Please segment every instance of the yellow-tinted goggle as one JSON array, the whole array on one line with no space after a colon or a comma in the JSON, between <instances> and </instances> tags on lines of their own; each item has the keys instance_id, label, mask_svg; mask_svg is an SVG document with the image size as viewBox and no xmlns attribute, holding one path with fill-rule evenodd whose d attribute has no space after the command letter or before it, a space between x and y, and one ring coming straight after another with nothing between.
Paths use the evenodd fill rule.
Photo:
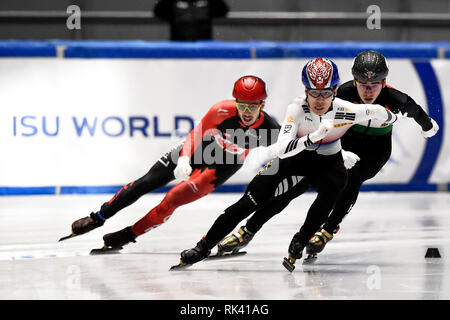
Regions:
<instances>
[{"instance_id":1,"label":"yellow-tinted goggle","mask_svg":"<svg viewBox=\"0 0 450 320\"><path fill-rule=\"evenodd\" d=\"M239 111L244 112L248 110L249 112L253 112L260 109L262 107L263 103L258 103L260 104L254 103L248 103L240 102L236 102L236 107Z\"/></svg>"}]
</instances>

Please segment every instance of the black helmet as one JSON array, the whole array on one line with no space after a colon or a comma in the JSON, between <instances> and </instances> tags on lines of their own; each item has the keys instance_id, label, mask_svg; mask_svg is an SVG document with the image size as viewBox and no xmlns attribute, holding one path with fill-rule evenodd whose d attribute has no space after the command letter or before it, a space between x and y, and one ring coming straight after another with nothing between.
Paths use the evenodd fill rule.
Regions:
<instances>
[{"instance_id":1,"label":"black helmet","mask_svg":"<svg viewBox=\"0 0 450 320\"><path fill-rule=\"evenodd\" d=\"M389 72L388 65L386 58L380 53L376 51L369 50L361 53L356 56L353 62L352 70L352 74L355 79L366 82L371 82L380 81L386 78Z\"/></svg>"}]
</instances>

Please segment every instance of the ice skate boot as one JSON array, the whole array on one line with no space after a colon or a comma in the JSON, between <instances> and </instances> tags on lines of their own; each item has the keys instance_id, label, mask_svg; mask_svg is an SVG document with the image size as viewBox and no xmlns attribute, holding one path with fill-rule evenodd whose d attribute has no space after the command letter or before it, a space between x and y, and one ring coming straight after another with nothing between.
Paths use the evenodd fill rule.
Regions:
<instances>
[{"instance_id":1,"label":"ice skate boot","mask_svg":"<svg viewBox=\"0 0 450 320\"><path fill-rule=\"evenodd\" d=\"M89 216L79 219L73 222L71 227L72 231L71 235L62 238L58 241L62 241L80 235L87 233L103 225L105 221L105 219L100 216L99 212L96 213L92 212Z\"/></svg>"},{"instance_id":2,"label":"ice skate boot","mask_svg":"<svg viewBox=\"0 0 450 320\"><path fill-rule=\"evenodd\" d=\"M304 263L309 263L314 262L317 258L317 254L321 252L325 247L326 243L332 240L333 239L333 235L328 232L324 229L319 230L321 231L316 232L312 238L309 241L306 248L307 257L304 259ZM339 230L339 227L332 232L335 233Z\"/></svg>"},{"instance_id":3,"label":"ice skate boot","mask_svg":"<svg viewBox=\"0 0 450 320\"><path fill-rule=\"evenodd\" d=\"M130 226L119 231L112 233L107 234L103 236L104 244L103 248L90 250L92 255L106 253L116 252L122 249L124 245L126 245L131 242L135 242L136 236L133 232Z\"/></svg>"},{"instance_id":4,"label":"ice skate boot","mask_svg":"<svg viewBox=\"0 0 450 320\"><path fill-rule=\"evenodd\" d=\"M173 270L189 266L206 258L210 255L211 251L207 246L205 241L202 238L202 240L198 242L196 246L194 248L185 250L181 252L181 256L179 265L172 266L170 270Z\"/></svg>"},{"instance_id":5,"label":"ice skate boot","mask_svg":"<svg viewBox=\"0 0 450 320\"><path fill-rule=\"evenodd\" d=\"M293 237L289 246L288 252L290 257L286 258L286 256L283 261L283 265L287 270L291 272L295 269L295 265L294 265L296 260L301 258L302 256L303 249L305 248L305 244L300 240L300 234L298 231Z\"/></svg>"},{"instance_id":6,"label":"ice skate boot","mask_svg":"<svg viewBox=\"0 0 450 320\"><path fill-rule=\"evenodd\" d=\"M248 245L248 243L253 239L254 234L250 233L244 225L238 231L223 239L218 245L218 249L217 256L222 256L227 253L236 254L243 248Z\"/></svg>"},{"instance_id":7,"label":"ice skate boot","mask_svg":"<svg viewBox=\"0 0 450 320\"><path fill-rule=\"evenodd\" d=\"M325 247L326 243L332 240L333 239L333 235L328 232L324 229L319 230L321 231L315 233L313 237L309 240L306 250L307 255L308 254L316 254L322 252Z\"/></svg>"}]
</instances>

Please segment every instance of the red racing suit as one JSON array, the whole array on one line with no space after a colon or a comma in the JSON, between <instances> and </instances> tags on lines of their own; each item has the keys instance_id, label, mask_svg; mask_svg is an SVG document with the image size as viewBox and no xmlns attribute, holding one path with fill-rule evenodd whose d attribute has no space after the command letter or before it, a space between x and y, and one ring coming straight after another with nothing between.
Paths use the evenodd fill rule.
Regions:
<instances>
[{"instance_id":1,"label":"red racing suit","mask_svg":"<svg viewBox=\"0 0 450 320\"><path fill-rule=\"evenodd\" d=\"M192 172L189 179L181 182L172 187L161 202L136 223L132 227L132 231L138 236L164 223L178 207L196 200L212 192L226 181L241 168L251 149L261 146L267 146L276 141L280 127L277 121L261 110L258 120L249 127L245 126L240 119L235 104L235 100L225 100L213 105L197 126L190 132L184 143L166 154L157 161L147 174L123 187L109 202L103 204L99 214L106 219L110 217L123 208L129 205L145 194L161 187L175 179L173 172L179 156L189 156L191 160Z\"/></svg>"}]
</instances>

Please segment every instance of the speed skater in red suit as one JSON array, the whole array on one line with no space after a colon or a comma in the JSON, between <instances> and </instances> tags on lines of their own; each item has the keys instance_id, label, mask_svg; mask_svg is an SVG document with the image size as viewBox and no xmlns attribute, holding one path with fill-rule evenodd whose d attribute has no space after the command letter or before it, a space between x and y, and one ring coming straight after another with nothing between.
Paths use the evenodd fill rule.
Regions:
<instances>
[{"instance_id":1,"label":"speed skater in red suit","mask_svg":"<svg viewBox=\"0 0 450 320\"><path fill-rule=\"evenodd\" d=\"M122 209L131 205L142 196L166 185L177 178L179 182L168 191L163 200L143 217L133 225L116 232L103 235L104 245L103 249L114 249L119 250L125 245L131 242L135 242L136 238L166 222L177 208L197 200L212 192L234 175L242 166L251 149L262 146L268 147L272 141L276 141L280 126L276 120L263 111L267 97L266 84L261 78L251 75L247 75L239 78L234 84L232 94L235 99L223 100L213 105L206 114L190 133L182 144L168 152L159 159L144 176L125 185L108 201L103 204L98 211L92 212L89 216L76 220L72 225L72 233L69 237L83 234L102 226L109 219Z\"/></svg>"}]
</instances>

